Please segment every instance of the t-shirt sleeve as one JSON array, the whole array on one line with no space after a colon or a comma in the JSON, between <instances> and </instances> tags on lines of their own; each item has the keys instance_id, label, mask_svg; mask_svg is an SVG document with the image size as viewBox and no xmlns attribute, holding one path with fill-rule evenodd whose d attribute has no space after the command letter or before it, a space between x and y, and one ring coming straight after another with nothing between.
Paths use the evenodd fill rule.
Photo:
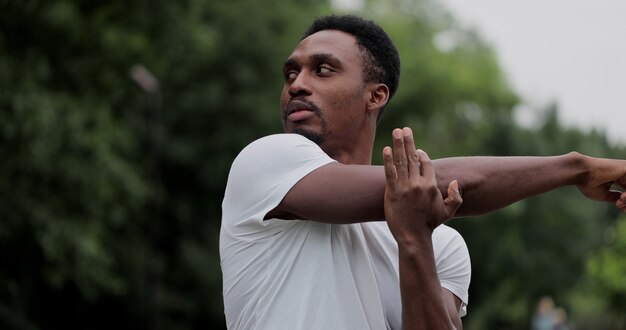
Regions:
<instances>
[{"instance_id":1,"label":"t-shirt sleeve","mask_svg":"<svg viewBox=\"0 0 626 330\"><path fill-rule=\"evenodd\" d=\"M305 176L317 168L334 161L317 145L303 136L295 134L276 134L256 140L241 151L232 164L222 206L222 226L229 230L231 234L238 236L255 235L263 231L265 235L272 235L271 228L284 224L289 221L274 219L263 220L266 214L277 206L292 187Z\"/></svg>"},{"instance_id":2,"label":"t-shirt sleeve","mask_svg":"<svg viewBox=\"0 0 626 330\"><path fill-rule=\"evenodd\" d=\"M433 246L436 258L436 265L440 282L442 287L447 289L462 300L460 316L465 316L467 312L468 297L468 293L471 277L471 264L469 252L465 242L460 234L452 228L442 225L437 228L433 233Z\"/></svg>"}]
</instances>

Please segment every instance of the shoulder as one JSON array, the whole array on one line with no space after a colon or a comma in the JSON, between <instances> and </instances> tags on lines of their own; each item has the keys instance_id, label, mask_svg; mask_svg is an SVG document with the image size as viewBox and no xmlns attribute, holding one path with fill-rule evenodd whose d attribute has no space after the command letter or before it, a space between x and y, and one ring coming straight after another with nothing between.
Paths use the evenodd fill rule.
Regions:
<instances>
[{"instance_id":1,"label":"shoulder","mask_svg":"<svg viewBox=\"0 0 626 330\"><path fill-rule=\"evenodd\" d=\"M315 168L319 166L333 161L319 146L303 136L296 134L274 134L257 139L245 147L234 160L231 169L230 175L248 173L255 176L259 175L266 177L271 173L275 173L279 175L298 169L310 170L309 167Z\"/></svg>"},{"instance_id":2,"label":"shoulder","mask_svg":"<svg viewBox=\"0 0 626 330\"><path fill-rule=\"evenodd\" d=\"M458 244L466 246L465 242L463 238L458 231L453 228L446 225L439 225L433 232L433 237L432 235L433 242L439 245Z\"/></svg>"},{"instance_id":3,"label":"shoulder","mask_svg":"<svg viewBox=\"0 0 626 330\"><path fill-rule=\"evenodd\" d=\"M250 143L246 148L250 148L275 145L276 144L293 144L304 143L314 143L303 136L298 134L288 133L279 133L265 136L258 139Z\"/></svg>"},{"instance_id":4,"label":"shoulder","mask_svg":"<svg viewBox=\"0 0 626 330\"><path fill-rule=\"evenodd\" d=\"M227 180L222 207L222 223L229 225L242 222L251 221L256 224L268 223L262 220L268 212L277 206L291 188L301 179L313 170L335 161L326 154L316 144L304 137L296 134L277 134L261 138L247 145L235 159L231 167Z\"/></svg>"},{"instance_id":5,"label":"shoulder","mask_svg":"<svg viewBox=\"0 0 626 330\"><path fill-rule=\"evenodd\" d=\"M252 142L245 147L236 158L237 159L251 155L268 154L289 152L289 149L296 148L309 148L316 151L323 152L317 145L308 139L298 134L292 134L285 133L281 134L275 134L266 136L258 139Z\"/></svg>"},{"instance_id":6,"label":"shoulder","mask_svg":"<svg viewBox=\"0 0 626 330\"><path fill-rule=\"evenodd\" d=\"M468 293L471 277L471 264L470 255L466 244L462 236L454 229L445 225L441 225L434 230L432 238L436 265L442 287L446 288L462 300L464 306L466 306L468 301ZM465 307L460 312L462 316L465 315Z\"/></svg>"},{"instance_id":7,"label":"shoulder","mask_svg":"<svg viewBox=\"0 0 626 330\"><path fill-rule=\"evenodd\" d=\"M468 249L466 243L461 235L454 229L445 225L441 225L433 231L432 241L435 257L437 264L449 263L460 264L458 263L466 264L469 268L470 262L470 258Z\"/></svg>"}]
</instances>

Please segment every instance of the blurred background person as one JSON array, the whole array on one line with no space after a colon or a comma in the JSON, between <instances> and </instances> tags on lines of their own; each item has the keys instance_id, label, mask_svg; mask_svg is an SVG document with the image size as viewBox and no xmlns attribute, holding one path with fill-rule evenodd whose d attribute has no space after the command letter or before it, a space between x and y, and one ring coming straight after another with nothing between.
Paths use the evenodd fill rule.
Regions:
<instances>
[{"instance_id":1,"label":"blurred background person","mask_svg":"<svg viewBox=\"0 0 626 330\"><path fill-rule=\"evenodd\" d=\"M569 330L570 328L567 323L567 313L565 309L561 307L557 307L559 308L554 309L554 324L552 328L554 330Z\"/></svg>"},{"instance_id":2,"label":"blurred background person","mask_svg":"<svg viewBox=\"0 0 626 330\"><path fill-rule=\"evenodd\" d=\"M551 296L545 296L541 298L537 304L537 307L532 317L531 324L531 330L551 330L554 328L555 320L556 320L554 302Z\"/></svg>"}]
</instances>

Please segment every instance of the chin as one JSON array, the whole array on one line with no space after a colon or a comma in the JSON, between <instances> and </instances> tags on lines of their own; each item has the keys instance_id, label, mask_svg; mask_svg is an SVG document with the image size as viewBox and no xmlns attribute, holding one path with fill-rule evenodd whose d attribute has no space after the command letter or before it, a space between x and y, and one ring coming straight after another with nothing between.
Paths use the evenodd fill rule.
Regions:
<instances>
[{"instance_id":1,"label":"chin","mask_svg":"<svg viewBox=\"0 0 626 330\"><path fill-rule=\"evenodd\" d=\"M305 129L301 128L294 128L290 133L298 134L303 136L310 140L318 145L320 145L323 143L325 136L322 134Z\"/></svg>"}]
</instances>

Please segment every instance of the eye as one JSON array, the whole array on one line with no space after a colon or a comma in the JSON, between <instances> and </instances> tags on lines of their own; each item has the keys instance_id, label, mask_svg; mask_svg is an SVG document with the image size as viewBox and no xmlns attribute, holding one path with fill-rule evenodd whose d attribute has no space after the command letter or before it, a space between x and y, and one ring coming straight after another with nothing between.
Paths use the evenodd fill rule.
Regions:
<instances>
[{"instance_id":1,"label":"eye","mask_svg":"<svg viewBox=\"0 0 626 330\"><path fill-rule=\"evenodd\" d=\"M285 81L289 81L293 80L297 77L298 73L297 71L293 70L289 70L284 73L284 77Z\"/></svg>"},{"instance_id":2,"label":"eye","mask_svg":"<svg viewBox=\"0 0 626 330\"><path fill-rule=\"evenodd\" d=\"M317 67L316 72L317 74L321 74L323 75L332 73L333 71L331 68L325 65L321 65Z\"/></svg>"}]
</instances>

